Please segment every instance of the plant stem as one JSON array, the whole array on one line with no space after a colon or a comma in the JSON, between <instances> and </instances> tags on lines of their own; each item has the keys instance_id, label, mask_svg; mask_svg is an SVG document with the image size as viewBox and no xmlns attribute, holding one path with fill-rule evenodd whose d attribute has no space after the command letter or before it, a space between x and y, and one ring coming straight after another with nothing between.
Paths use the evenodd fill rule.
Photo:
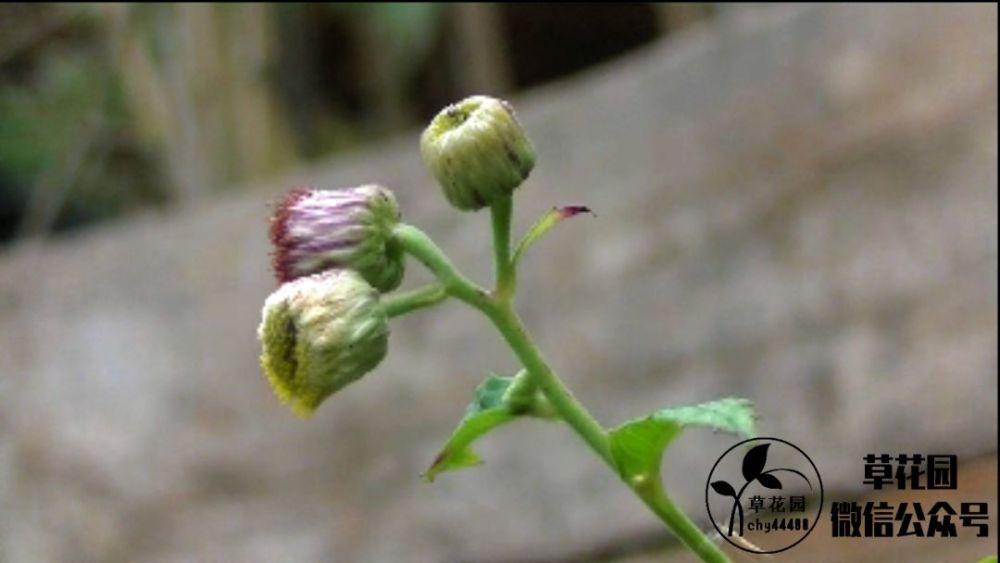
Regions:
<instances>
[{"instance_id":1,"label":"plant stem","mask_svg":"<svg viewBox=\"0 0 1000 563\"><path fill-rule=\"evenodd\" d=\"M570 391L547 365L538 349L527 334L522 323L509 303L503 303L482 311L489 317L523 365L531 375L536 385L542 390L549 402L562 419L568 423L577 433L606 463L617 471L610 449L606 433L601 425L575 398Z\"/></svg>"},{"instance_id":2,"label":"plant stem","mask_svg":"<svg viewBox=\"0 0 1000 563\"><path fill-rule=\"evenodd\" d=\"M510 239L512 208L512 198L509 196L498 199L491 207L491 213L493 236L493 245L495 261L495 294L502 300L511 299L514 293L516 282L514 264L510 258Z\"/></svg>"},{"instance_id":3,"label":"plant stem","mask_svg":"<svg viewBox=\"0 0 1000 563\"><path fill-rule=\"evenodd\" d=\"M572 427L583 440L617 473L618 467L612 455L606 433L601 425L575 398L570 391L547 365L509 303L502 303L492 311L484 311L493 322L531 375L559 416ZM728 563L729 559L673 502L662 488L657 474L648 485L640 486L628 483L635 493L678 537L689 548L707 563Z\"/></svg>"},{"instance_id":4,"label":"plant stem","mask_svg":"<svg viewBox=\"0 0 1000 563\"><path fill-rule=\"evenodd\" d=\"M709 539L701 530L669 497L659 481L658 475L646 488L633 486L633 489L649 508L666 523L682 542L703 561L707 563L729 563L729 559L714 542Z\"/></svg>"},{"instance_id":5,"label":"plant stem","mask_svg":"<svg viewBox=\"0 0 1000 563\"><path fill-rule=\"evenodd\" d=\"M394 237L404 250L422 262L436 276L447 293L478 309L491 320L557 413L606 463L615 473L619 472L611 451L607 434L598 421L583 407L546 363L513 309L511 296L504 298L493 296L463 276L432 240L416 227L400 224L394 229ZM706 563L727 563L728 559L710 539L673 503L662 489L658 476L649 483L629 483L630 487L643 501L679 538ZM495 234L498 213L494 212ZM502 210L499 219L503 220Z\"/></svg>"},{"instance_id":6,"label":"plant stem","mask_svg":"<svg viewBox=\"0 0 1000 563\"><path fill-rule=\"evenodd\" d=\"M509 406L514 412L519 413L523 412L530 407L537 393L537 387L534 383L529 372L523 368L515 374L510 385L507 389L504 394L503 402Z\"/></svg>"},{"instance_id":7,"label":"plant stem","mask_svg":"<svg viewBox=\"0 0 1000 563\"><path fill-rule=\"evenodd\" d=\"M500 301L490 297L488 293L463 276L430 238L416 227L400 224L394 229L394 237L404 250L418 259L434 273L448 293L480 310L493 322L559 415L614 469L616 465L611 455L606 434L602 426L584 409L543 360L540 353L526 333L520 320L514 312L509 301Z\"/></svg>"},{"instance_id":8,"label":"plant stem","mask_svg":"<svg viewBox=\"0 0 1000 563\"><path fill-rule=\"evenodd\" d=\"M450 260L430 238L418 228L405 224L398 224L393 231L393 237L405 252L413 256L421 262L436 276L448 295L455 297L480 310L493 306L493 302L487 291L468 279L457 270Z\"/></svg>"},{"instance_id":9,"label":"plant stem","mask_svg":"<svg viewBox=\"0 0 1000 563\"><path fill-rule=\"evenodd\" d=\"M419 309L435 305L448 298L448 293L440 282L422 287L381 297L381 305L390 319Z\"/></svg>"}]
</instances>

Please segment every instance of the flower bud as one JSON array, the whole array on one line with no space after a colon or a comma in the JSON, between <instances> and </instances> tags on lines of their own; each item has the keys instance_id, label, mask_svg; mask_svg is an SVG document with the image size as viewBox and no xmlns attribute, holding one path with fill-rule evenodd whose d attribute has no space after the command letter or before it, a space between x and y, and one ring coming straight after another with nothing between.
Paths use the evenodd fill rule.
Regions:
<instances>
[{"instance_id":1,"label":"flower bud","mask_svg":"<svg viewBox=\"0 0 1000 563\"><path fill-rule=\"evenodd\" d=\"M309 416L324 399L375 368L386 355L388 339L388 319L379 302L379 293L353 270L332 270L286 282L266 299L257 335L262 345L261 365L276 394L301 416Z\"/></svg>"},{"instance_id":2,"label":"flower bud","mask_svg":"<svg viewBox=\"0 0 1000 563\"><path fill-rule=\"evenodd\" d=\"M508 103L494 98L483 96L472 96L449 106L436 115L421 137L421 151L424 162L444 189L445 196L452 205L463 210L474 210L491 205L500 198L510 195L529 175L535 164L534 150Z\"/></svg>"},{"instance_id":3,"label":"flower bud","mask_svg":"<svg viewBox=\"0 0 1000 563\"><path fill-rule=\"evenodd\" d=\"M270 237L274 245L273 266L279 281L285 282L333 268L348 268L359 272L367 282L380 291L387 292L397 288L403 279L405 258L401 248L392 241L392 231L401 214L392 191L377 185L363 186L339 190L295 189L278 206L271 223Z\"/></svg>"}]
</instances>

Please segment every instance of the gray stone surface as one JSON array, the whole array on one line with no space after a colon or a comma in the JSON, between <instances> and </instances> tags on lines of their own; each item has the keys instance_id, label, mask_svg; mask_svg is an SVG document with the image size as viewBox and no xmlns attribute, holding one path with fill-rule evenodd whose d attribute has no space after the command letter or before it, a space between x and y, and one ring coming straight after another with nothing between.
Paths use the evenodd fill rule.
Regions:
<instances>
[{"instance_id":1,"label":"gray stone surface","mask_svg":"<svg viewBox=\"0 0 1000 563\"><path fill-rule=\"evenodd\" d=\"M758 403L762 433L788 438L812 454L830 490L860 487L859 456L868 451L946 451L969 455L994 451L997 438L997 16L996 6L784 7L728 16L599 70L514 100L539 151L539 167L518 197L518 230L554 203L587 203L600 215L563 224L527 256L520 310L553 365L601 420L611 424L660 406L743 394ZM486 466L425 484L418 479L486 370L516 367L485 322L455 303L394 322L390 357L377 371L333 399L305 423L275 401L259 372L254 333L263 299L272 288L265 235L267 204L295 181L330 187L378 180L396 190L408 220L427 230L473 278L489 279L487 215L451 213L420 165L415 131L395 141L174 217L143 217L84 236L0 255L0 561L501 561L561 554L656 526L655 522L565 427L528 422L515 424L483 442ZM666 463L665 478L681 501L698 512L708 466L731 438L690 433ZM414 263L408 286L429 279Z\"/></svg>"}]
</instances>

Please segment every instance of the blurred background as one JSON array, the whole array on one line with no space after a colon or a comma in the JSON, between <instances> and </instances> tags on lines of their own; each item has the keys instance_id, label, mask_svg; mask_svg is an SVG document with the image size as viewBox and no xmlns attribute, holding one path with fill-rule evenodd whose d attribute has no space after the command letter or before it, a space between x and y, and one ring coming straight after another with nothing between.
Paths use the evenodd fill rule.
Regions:
<instances>
[{"instance_id":1,"label":"blurred background","mask_svg":"<svg viewBox=\"0 0 1000 563\"><path fill-rule=\"evenodd\" d=\"M270 204L295 183L330 188L378 181L397 192L406 219L430 233L474 279L490 279L487 216L450 210L418 159L418 131L439 108L468 94L486 93L511 99L539 152L539 166L518 194L515 229L523 230L553 204L587 203L598 215L561 226L527 257L519 299L525 319L558 372L605 424L612 425L658 407L739 395L755 400L763 433L791 440L814 457L831 499L875 499L861 486L864 453L956 453L962 461L960 487L949 500L990 502L991 537L871 542L831 539L827 521L780 561L968 561L996 550L997 336L997 8L992 6L839 6L679 4L32 4L0 4L0 561L658 561L676 548L657 524L565 427L516 423L482 443L485 466L426 484L419 479L487 370L512 372L518 367L483 320L454 303L394 321L390 357L378 370L327 403L311 421L297 420L275 400L259 372L254 332L263 300L274 287L265 235ZM707 469L734 439L691 432L664 465L667 484L701 524ZM407 287L430 279L412 263Z\"/></svg>"},{"instance_id":2,"label":"blurred background","mask_svg":"<svg viewBox=\"0 0 1000 563\"><path fill-rule=\"evenodd\" d=\"M197 202L225 190L244 190L247 182L359 147L426 122L438 109L471 91L506 95L556 80L640 47L716 12L712 6L635 4L574 6L465 4L171 4L137 5L6 4L0 12L0 164L0 241L52 235L148 208L162 209Z\"/></svg>"}]
</instances>

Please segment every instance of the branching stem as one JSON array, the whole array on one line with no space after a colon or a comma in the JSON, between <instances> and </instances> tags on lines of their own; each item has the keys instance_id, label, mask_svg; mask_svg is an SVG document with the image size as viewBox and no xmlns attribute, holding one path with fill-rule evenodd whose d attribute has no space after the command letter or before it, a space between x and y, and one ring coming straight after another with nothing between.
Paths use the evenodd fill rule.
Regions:
<instances>
[{"instance_id":1,"label":"branching stem","mask_svg":"<svg viewBox=\"0 0 1000 563\"><path fill-rule=\"evenodd\" d=\"M510 199L492 207L497 280L497 288L492 292L488 292L463 276L440 249L425 233L410 225L400 224L395 228L394 237L403 249L425 265L437 278L446 293L476 308L491 320L560 418L568 424L613 471L619 472L611 450L607 433L600 424L576 398L546 363L513 308L514 274L509 258L510 222ZM661 487L658 474L652 483L627 483L630 487L656 515L693 551L704 561L710 563L725 563L730 561L721 551L670 499ZM409 300L401 299L402 303L393 306L399 310L406 309Z\"/></svg>"},{"instance_id":2,"label":"branching stem","mask_svg":"<svg viewBox=\"0 0 1000 563\"><path fill-rule=\"evenodd\" d=\"M448 293L440 283L435 283L426 286L385 296L381 298L381 303L389 318L393 318L424 308L435 305L448 298Z\"/></svg>"}]
</instances>

